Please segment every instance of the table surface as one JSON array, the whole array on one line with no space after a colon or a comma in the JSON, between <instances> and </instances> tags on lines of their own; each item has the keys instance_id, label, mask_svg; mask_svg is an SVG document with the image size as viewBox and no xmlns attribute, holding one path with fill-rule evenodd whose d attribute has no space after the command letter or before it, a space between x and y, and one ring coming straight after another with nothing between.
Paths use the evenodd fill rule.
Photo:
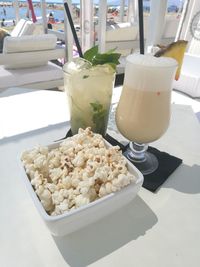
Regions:
<instances>
[{"instance_id":1,"label":"table surface","mask_svg":"<svg viewBox=\"0 0 200 267\"><path fill-rule=\"evenodd\" d=\"M172 115L170 127L164 136L157 141L151 144L161 150L166 151L183 159L183 163L169 178L156 193L152 193L142 188L136 198L125 207L97 222L67 236L61 237L52 237L39 215L26 189L20 176L19 165L19 156L21 152L38 144L46 144L63 137L69 125L69 117L66 102L66 98L64 92L48 91L34 91L18 88L8 90L0 95L0 208L1 212L0 227L1 231L0 238L0 267L64 267L68 266L75 267L83 266L108 267L130 267L134 266L141 267L168 267L187 266L198 267L200 263L200 144L200 125L190 105L172 104ZM121 141L123 138L118 134L114 124L114 112L112 112L108 132ZM113 111L120 94L120 88L114 88ZM195 108L198 109L200 104L195 102Z\"/></svg>"}]
</instances>

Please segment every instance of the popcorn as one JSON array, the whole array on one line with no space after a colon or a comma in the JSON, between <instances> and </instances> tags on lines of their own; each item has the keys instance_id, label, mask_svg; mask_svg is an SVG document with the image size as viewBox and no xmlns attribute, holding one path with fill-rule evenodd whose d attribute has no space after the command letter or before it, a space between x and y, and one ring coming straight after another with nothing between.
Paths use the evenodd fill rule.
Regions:
<instances>
[{"instance_id":1,"label":"popcorn","mask_svg":"<svg viewBox=\"0 0 200 267\"><path fill-rule=\"evenodd\" d=\"M81 195L78 195L75 199L75 203L76 207L80 207L89 203L90 203L90 201L88 197L84 197L84 196L80 194Z\"/></svg>"},{"instance_id":2,"label":"popcorn","mask_svg":"<svg viewBox=\"0 0 200 267\"><path fill-rule=\"evenodd\" d=\"M41 185L43 184L43 175L41 174L37 171L34 173L33 179L32 177L31 184L36 188L37 188Z\"/></svg>"},{"instance_id":3,"label":"popcorn","mask_svg":"<svg viewBox=\"0 0 200 267\"><path fill-rule=\"evenodd\" d=\"M78 152L77 156L74 156L76 157L72 160L72 164L76 167L83 167L85 163L84 154L83 152Z\"/></svg>"},{"instance_id":4,"label":"popcorn","mask_svg":"<svg viewBox=\"0 0 200 267\"><path fill-rule=\"evenodd\" d=\"M39 190L36 190L36 192L40 199L42 204L44 207L46 211L50 211L54 208L53 205L51 193L48 189L46 189L42 186L37 189Z\"/></svg>"},{"instance_id":5,"label":"popcorn","mask_svg":"<svg viewBox=\"0 0 200 267\"><path fill-rule=\"evenodd\" d=\"M46 211L53 216L59 215L69 211L73 210L114 192L118 191L132 182L135 182L135 177L129 173L126 165L126 161L123 156L118 146L107 148L101 135L93 133L89 127L84 130L80 128L78 134L65 140L56 148L49 151L48 147L44 147L40 146L35 148L30 151L25 151L22 155L21 159L24 165L27 174L34 189Z\"/></svg>"},{"instance_id":6,"label":"popcorn","mask_svg":"<svg viewBox=\"0 0 200 267\"><path fill-rule=\"evenodd\" d=\"M70 176L65 176L67 177L62 178L62 182L64 186L64 188L69 189L72 187L72 182Z\"/></svg>"},{"instance_id":7,"label":"popcorn","mask_svg":"<svg viewBox=\"0 0 200 267\"><path fill-rule=\"evenodd\" d=\"M56 191L57 190L57 186L55 184L51 183L47 183L46 186L47 189L52 193Z\"/></svg>"},{"instance_id":8,"label":"popcorn","mask_svg":"<svg viewBox=\"0 0 200 267\"><path fill-rule=\"evenodd\" d=\"M49 172L50 174L49 175L52 181L56 183L58 179L62 176L62 169L60 168L52 168L54 169L50 169Z\"/></svg>"},{"instance_id":9,"label":"popcorn","mask_svg":"<svg viewBox=\"0 0 200 267\"><path fill-rule=\"evenodd\" d=\"M34 166L37 170L38 167L39 169L44 167L44 165L45 167L47 163L46 156L42 154L39 154L34 160Z\"/></svg>"},{"instance_id":10,"label":"popcorn","mask_svg":"<svg viewBox=\"0 0 200 267\"><path fill-rule=\"evenodd\" d=\"M102 184L99 190L99 196L102 197L106 195L107 194L105 185L103 184Z\"/></svg>"}]
</instances>

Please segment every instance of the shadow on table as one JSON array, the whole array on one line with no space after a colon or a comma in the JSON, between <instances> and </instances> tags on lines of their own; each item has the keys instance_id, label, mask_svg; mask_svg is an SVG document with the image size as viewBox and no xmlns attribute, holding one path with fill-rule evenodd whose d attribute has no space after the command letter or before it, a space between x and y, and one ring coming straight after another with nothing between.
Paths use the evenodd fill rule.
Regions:
<instances>
[{"instance_id":1,"label":"shadow on table","mask_svg":"<svg viewBox=\"0 0 200 267\"><path fill-rule=\"evenodd\" d=\"M9 143L16 143L20 141L21 140L32 138L33 136L37 137L37 136L41 135L41 136L47 133L49 133L49 138L48 140L44 140L44 143L50 142L51 143L59 140L64 138L66 134L69 129L70 125L68 121L67 122L63 122L56 124L49 125L41 128L35 129L30 131L17 134L12 136L4 137L1 139L0 140L0 145L3 145ZM62 131L64 133L61 133L61 129Z\"/></svg>"},{"instance_id":2,"label":"shadow on table","mask_svg":"<svg viewBox=\"0 0 200 267\"><path fill-rule=\"evenodd\" d=\"M195 194L200 193L200 166L198 165L189 166L184 164L182 164L174 173L163 185L162 187L169 188L173 188L178 191L185 193L191 194Z\"/></svg>"},{"instance_id":3,"label":"shadow on table","mask_svg":"<svg viewBox=\"0 0 200 267\"><path fill-rule=\"evenodd\" d=\"M139 196L136 196L136 198L123 208L112 214L72 234L62 237L53 237L57 246L66 262L72 267L77 267L86 266L111 253L119 248L143 235L157 223L157 217L153 212Z\"/></svg>"},{"instance_id":4,"label":"shadow on table","mask_svg":"<svg viewBox=\"0 0 200 267\"><path fill-rule=\"evenodd\" d=\"M41 91L41 89L35 89L27 88L11 87L13 88L2 89L4 90L0 91L0 97L7 97L20 94L24 94L38 91ZM56 88L51 88L53 89L46 89L44 90L53 91L57 91L58 93L61 92L62 94L62 91L60 91Z\"/></svg>"}]
</instances>

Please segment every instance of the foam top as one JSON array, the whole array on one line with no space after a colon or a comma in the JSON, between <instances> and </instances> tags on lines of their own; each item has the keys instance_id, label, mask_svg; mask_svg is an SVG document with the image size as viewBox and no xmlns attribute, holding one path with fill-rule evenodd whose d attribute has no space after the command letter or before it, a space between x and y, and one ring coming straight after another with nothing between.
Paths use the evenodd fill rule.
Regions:
<instances>
[{"instance_id":1,"label":"foam top","mask_svg":"<svg viewBox=\"0 0 200 267\"><path fill-rule=\"evenodd\" d=\"M133 54L131 55L129 55L126 60L128 60L126 61L135 65L139 65L145 67L168 67L177 66L177 62L175 59L168 57L155 57L151 55Z\"/></svg>"},{"instance_id":2,"label":"foam top","mask_svg":"<svg viewBox=\"0 0 200 267\"><path fill-rule=\"evenodd\" d=\"M127 57L127 60L125 70L125 75L124 84L130 88L134 88L138 90L149 91L160 91L171 90L171 88L176 69L178 64L174 59L166 57L159 57L159 58L149 55L134 54Z\"/></svg>"}]
</instances>

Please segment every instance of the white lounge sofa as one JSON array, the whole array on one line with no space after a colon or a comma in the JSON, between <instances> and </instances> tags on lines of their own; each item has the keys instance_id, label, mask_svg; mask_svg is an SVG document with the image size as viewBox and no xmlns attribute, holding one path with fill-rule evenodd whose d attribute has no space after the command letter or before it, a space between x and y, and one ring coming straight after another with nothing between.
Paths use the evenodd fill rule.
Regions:
<instances>
[{"instance_id":1,"label":"white lounge sofa","mask_svg":"<svg viewBox=\"0 0 200 267\"><path fill-rule=\"evenodd\" d=\"M38 89L48 89L63 86L63 75L62 68L49 61L51 60L65 57L65 53L64 48L56 46L57 38L53 35L49 35L43 34L41 35L35 35L16 37L6 37L4 41L3 53L0 56L0 92L7 88L12 87L24 87Z\"/></svg>"},{"instance_id":2,"label":"white lounge sofa","mask_svg":"<svg viewBox=\"0 0 200 267\"><path fill-rule=\"evenodd\" d=\"M188 53L186 53L184 57L181 73L180 77L178 81L174 81L173 88L186 94L194 98L200 98L200 56Z\"/></svg>"},{"instance_id":3,"label":"white lounge sofa","mask_svg":"<svg viewBox=\"0 0 200 267\"><path fill-rule=\"evenodd\" d=\"M106 34L106 50L117 48L117 52L121 53L123 55L121 56L126 56L130 54L135 47L138 46L138 42L137 38L138 34L138 25L136 24L132 24L128 22L124 23L117 23L109 25L107 25Z\"/></svg>"},{"instance_id":4,"label":"white lounge sofa","mask_svg":"<svg viewBox=\"0 0 200 267\"><path fill-rule=\"evenodd\" d=\"M106 33L106 50L108 50L117 47L117 51L123 55L124 56L126 56L131 53L135 51L139 50L139 28L138 23L122 22L124 23L117 23L110 25L107 26ZM174 41L179 22L179 19L176 18L166 17L165 24L163 28L163 34L161 39L161 43L162 45L166 45ZM146 39L148 30L149 17L145 15L144 20L144 40L146 43Z\"/></svg>"}]
</instances>

